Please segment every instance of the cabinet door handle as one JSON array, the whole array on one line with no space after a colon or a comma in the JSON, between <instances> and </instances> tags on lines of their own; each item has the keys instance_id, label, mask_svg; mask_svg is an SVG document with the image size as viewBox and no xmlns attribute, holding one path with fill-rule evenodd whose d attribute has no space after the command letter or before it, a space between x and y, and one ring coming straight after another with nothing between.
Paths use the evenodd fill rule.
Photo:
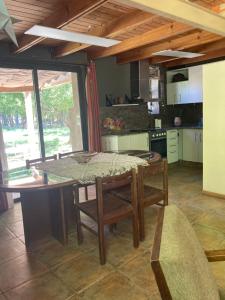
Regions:
<instances>
[{"instance_id":1,"label":"cabinet door handle","mask_svg":"<svg viewBox=\"0 0 225 300\"><path fill-rule=\"evenodd\" d=\"M195 143L196 141L196 131L195 133Z\"/></svg>"},{"instance_id":2,"label":"cabinet door handle","mask_svg":"<svg viewBox=\"0 0 225 300\"><path fill-rule=\"evenodd\" d=\"M179 103L181 103L181 94L179 94Z\"/></svg>"},{"instance_id":3,"label":"cabinet door handle","mask_svg":"<svg viewBox=\"0 0 225 300\"><path fill-rule=\"evenodd\" d=\"M203 134L199 133L200 143L202 143L202 135Z\"/></svg>"}]
</instances>

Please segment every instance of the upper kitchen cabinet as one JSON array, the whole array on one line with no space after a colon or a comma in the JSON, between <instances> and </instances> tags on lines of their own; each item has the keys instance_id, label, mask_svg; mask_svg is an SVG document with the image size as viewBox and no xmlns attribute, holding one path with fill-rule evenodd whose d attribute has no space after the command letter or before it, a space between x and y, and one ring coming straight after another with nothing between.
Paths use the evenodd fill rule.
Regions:
<instances>
[{"instance_id":1,"label":"upper kitchen cabinet","mask_svg":"<svg viewBox=\"0 0 225 300\"><path fill-rule=\"evenodd\" d=\"M197 103L203 101L202 80L202 66L197 66L188 68L169 71L167 73L167 104L170 105L178 104Z\"/></svg>"},{"instance_id":2,"label":"upper kitchen cabinet","mask_svg":"<svg viewBox=\"0 0 225 300\"><path fill-rule=\"evenodd\" d=\"M190 103L196 103L203 102L203 96L202 71L202 66L193 66L195 67L191 67L187 70L189 70L189 89Z\"/></svg>"}]
</instances>

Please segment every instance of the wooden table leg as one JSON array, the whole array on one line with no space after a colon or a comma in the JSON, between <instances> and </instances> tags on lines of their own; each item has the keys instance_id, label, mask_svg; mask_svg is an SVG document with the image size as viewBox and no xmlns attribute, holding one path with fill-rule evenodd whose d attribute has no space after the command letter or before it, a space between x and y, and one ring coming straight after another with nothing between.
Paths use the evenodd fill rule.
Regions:
<instances>
[{"instance_id":1,"label":"wooden table leg","mask_svg":"<svg viewBox=\"0 0 225 300\"><path fill-rule=\"evenodd\" d=\"M64 245L68 243L68 232L69 224L71 224L74 213L73 210L73 192L72 187L65 187L52 190L38 191L38 190L26 192L21 192L21 201L23 220L25 240L26 247L29 247L39 241L47 238L51 236L55 238Z\"/></svg>"},{"instance_id":2,"label":"wooden table leg","mask_svg":"<svg viewBox=\"0 0 225 300\"><path fill-rule=\"evenodd\" d=\"M51 235L51 226L50 217L49 200L48 191L39 191L35 190L37 191L21 192L21 202L23 221L25 240L26 247L30 246L34 243Z\"/></svg>"}]
</instances>

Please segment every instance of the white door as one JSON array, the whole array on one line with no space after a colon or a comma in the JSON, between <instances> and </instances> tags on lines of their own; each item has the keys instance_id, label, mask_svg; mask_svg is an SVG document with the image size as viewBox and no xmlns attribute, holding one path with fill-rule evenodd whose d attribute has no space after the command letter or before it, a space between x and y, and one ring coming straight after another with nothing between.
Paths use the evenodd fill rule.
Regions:
<instances>
[{"instance_id":1,"label":"white door","mask_svg":"<svg viewBox=\"0 0 225 300\"><path fill-rule=\"evenodd\" d=\"M200 130L196 130L198 135L198 162L202 163L203 161L203 130L199 129Z\"/></svg>"},{"instance_id":2,"label":"white door","mask_svg":"<svg viewBox=\"0 0 225 300\"><path fill-rule=\"evenodd\" d=\"M134 134L130 135L130 150L140 150L149 151L149 134L147 133L142 133L138 134Z\"/></svg>"},{"instance_id":3,"label":"white door","mask_svg":"<svg viewBox=\"0 0 225 300\"><path fill-rule=\"evenodd\" d=\"M197 130L193 129L183 129L183 159L184 161L188 161L197 162L198 160L198 153L197 134Z\"/></svg>"},{"instance_id":4,"label":"white door","mask_svg":"<svg viewBox=\"0 0 225 300\"><path fill-rule=\"evenodd\" d=\"M189 82L188 80L186 81L178 82L177 84L178 88L177 86L178 93L177 100L177 104L183 104L188 103L190 102L189 87Z\"/></svg>"},{"instance_id":5,"label":"white door","mask_svg":"<svg viewBox=\"0 0 225 300\"><path fill-rule=\"evenodd\" d=\"M130 150L131 146L131 135L120 135L122 136L117 136L118 138L118 149L119 151Z\"/></svg>"},{"instance_id":6,"label":"white door","mask_svg":"<svg viewBox=\"0 0 225 300\"><path fill-rule=\"evenodd\" d=\"M189 74L190 92L190 98L189 102L192 103L193 103L203 102L203 92L202 73L202 66L195 66L189 68Z\"/></svg>"}]
</instances>

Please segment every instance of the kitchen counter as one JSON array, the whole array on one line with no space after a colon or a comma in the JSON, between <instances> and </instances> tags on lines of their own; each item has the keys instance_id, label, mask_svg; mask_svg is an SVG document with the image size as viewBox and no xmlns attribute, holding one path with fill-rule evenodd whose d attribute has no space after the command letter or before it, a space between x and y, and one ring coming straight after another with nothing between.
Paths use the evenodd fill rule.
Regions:
<instances>
[{"instance_id":1,"label":"kitchen counter","mask_svg":"<svg viewBox=\"0 0 225 300\"><path fill-rule=\"evenodd\" d=\"M195 125L185 125L183 126L172 126L164 127L163 129L167 130L174 129L203 129L203 126Z\"/></svg>"},{"instance_id":2,"label":"kitchen counter","mask_svg":"<svg viewBox=\"0 0 225 300\"><path fill-rule=\"evenodd\" d=\"M125 129L120 131L119 130L109 131L102 132L101 136L116 135L124 135L135 134L147 132L159 129L160 131L160 128L155 128L151 127L153 128L140 129L134 130ZM203 126L195 125L184 125L182 126L165 126L161 128L161 130L165 130L180 129L203 129Z\"/></svg>"}]
</instances>

